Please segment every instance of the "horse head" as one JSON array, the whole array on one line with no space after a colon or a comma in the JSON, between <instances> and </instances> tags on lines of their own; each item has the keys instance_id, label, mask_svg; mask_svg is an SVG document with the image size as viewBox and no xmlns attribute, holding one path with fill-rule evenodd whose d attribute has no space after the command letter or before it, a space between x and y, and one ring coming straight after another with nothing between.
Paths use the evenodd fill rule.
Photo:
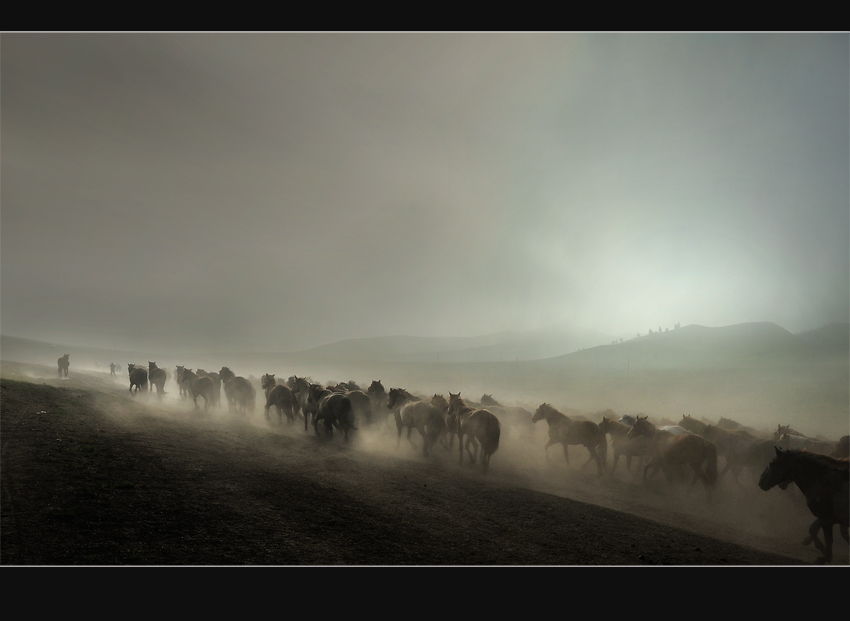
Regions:
<instances>
[{"instance_id":1,"label":"horse head","mask_svg":"<svg viewBox=\"0 0 850 621\"><path fill-rule=\"evenodd\" d=\"M777 485L784 485L783 490L786 488L792 479L791 472L794 462L794 452L789 449L785 449L778 447L774 447L777 454L761 475L759 481L759 486L762 490L766 491Z\"/></svg>"},{"instance_id":2,"label":"horse head","mask_svg":"<svg viewBox=\"0 0 850 621\"><path fill-rule=\"evenodd\" d=\"M537 408L532 418L532 422L535 423L541 420L544 420L546 416L552 409L551 405L544 403Z\"/></svg>"},{"instance_id":3,"label":"horse head","mask_svg":"<svg viewBox=\"0 0 850 621\"><path fill-rule=\"evenodd\" d=\"M635 419L635 422L630 430L629 429L628 437L633 438L645 435L652 435L655 430L655 426L648 421L648 416L644 416L642 417L638 415Z\"/></svg>"},{"instance_id":4,"label":"horse head","mask_svg":"<svg viewBox=\"0 0 850 621\"><path fill-rule=\"evenodd\" d=\"M276 382L274 374L266 374L262 376L261 383L261 387L264 389L275 386Z\"/></svg>"}]
</instances>

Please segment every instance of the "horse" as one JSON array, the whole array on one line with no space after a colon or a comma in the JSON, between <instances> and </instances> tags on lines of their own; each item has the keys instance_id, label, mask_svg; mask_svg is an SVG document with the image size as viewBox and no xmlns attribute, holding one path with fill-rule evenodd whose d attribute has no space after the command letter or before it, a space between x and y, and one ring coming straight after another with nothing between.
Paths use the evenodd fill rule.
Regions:
<instances>
[{"instance_id":1,"label":"horse","mask_svg":"<svg viewBox=\"0 0 850 621\"><path fill-rule=\"evenodd\" d=\"M786 485L793 481L806 497L808 507L816 519L809 528L809 536L803 540L803 546L813 542L815 547L824 555L815 560L819 564L826 564L832 561L833 525L838 524L841 535L848 543L848 519L850 500L850 471L847 458L840 459L803 450L785 449L775 446L775 457L762 474L759 480L759 487L766 491L777 485ZM824 533L824 543L818 537L818 532L821 528Z\"/></svg>"},{"instance_id":2,"label":"horse","mask_svg":"<svg viewBox=\"0 0 850 621\"><path fill-rule=\"evenodd\" d=\"M218 373L224 385L225 394L229 404L230 411L244 416L253 413L255 407L256 391L254 387L248 380L241 376L237 376L227 367L223 367Z\"/></svg>"},{"instance_id":3,"label":"horse","mask_svg":"<svg viewBox=\"0 0 850 621\"><path fill-rule=\"evenodd\" d=\"M138 367L134 364L128 364L128 370L130 386L129 391L133 394L133 388L136 387L136 393L142 390L148 391L148 371L142 367Z\"/></svg>"},{"instance_id":4,"label":"horse","mask_svg":"<svg viewBox=\"0 0 850 621\"><path fill-rule=\"evenodd\" d=\"M164 387L167 379L167 375L165 369L158 368L155 362L149 362L149 366L148 377L150 382L156 389L158 398L161 400L163 395L165 394Z\"/></svg>"},{"instance_id":5,"label":"horse","mask_svg":"<svg viewBox=\"0 0 850 621\"><path fill-rule=\"evenodd\" d=\"M190 392L189 386L184 383L182 377L185 370L185 366L181 366L177 365L176 368L176 372L175 379L178 384L181 398L185 399L189 396Z\"/></svg>"},{"instance_id":6,"label":"horse","mask_svg":"<svg viewBox=\"0 0 850 621\"><path fill-rule=\"evenodd\" d=\"M616 469L620 455L626 455L626 461L627 469L631 474L631 461L633 456L639 456L642 463L645 456L651 455L651 443L646 437L628 438L630 427L620 422L603 416L602 422L599 423L600 430L611 436L614 453L614 461L611 471L612 475Z\"/></svg>"},{"instance_id":7,"label":"horse","mask_svg":"<svg viewBox=\"0 0 850 621\"><path fill-rule=\"evenodd\" d=\"M412 395L408 391L398 388L392 388L389 393L386 407L393 411L398 430L397 443L398 449L403 428L407 426L407 440L413 445L411 434L415 427L423 438L423 456L428 457L430 448L446 433L446 426L444 416L440 409Z\"/></svg>"},{"instance_id":8,"label":"horse","mask_svg":"<svg viewBox=\"0 0 850 621\"><path fill-rule=\"evenodd\" d=\"M779 441L784 434L790 434L795 436L806 437L802 433L796 430L791 428L790 425L783 426L778 424L777 426L777 430L774 434L774 440Z\"/></svg>"},{"instance_id":9,"label":"horse","mask_svg":"<svg viewBox=\"0 0 850 621\"><path fill-rule=\"evenodd\" d=\"M485 409L478 409L468 406L460 396L460 393L454 394L450 393L447 417L456 416L456 431L459 441L459 448L460 464L463 460L463 436L467 435L466 448L471 464L475 464L478 454L478 446L481 445L481 460L483 471L486 475L489 469L489 464L493 453L498 450L501 431L499 420L493 413ZM470 444L474 447L474 453L470 449Z\"/></svg>"},{"instance_id":10,"label":"horse","mask_svg":"<svg viewBox=\"0 0 850 621\"><path fill-rule=\"evenodd\" d=\"M388 396L380 380L373 380L366 392L372 403L372 411L375 416L385 423L387 419L386 414L384 416L385 406Z\"/></svg>"},{"instance_id":11,"label":"horse","mask_svg":"<svg viewBox=\"0 0 850 621\"><path fill-rule=\"evenodd\" d=\"M607 437L597 424L590 421L575 421L558 411L549 404L543 403L536 410L531 420L535 423L545 419L549 427L549 440L545 447L546 454L548 457L548 448L555 444L562 444L565 460L569 464L568 445L583 445L590 453L588 460L582 465L582 469L592 461L596 462L599 476L603 476L607 469Z\"/></svg>"},{"instance_id":12,"label":"horse","mask_svg":"<svg viewBox=\"0 0 850 621\"><path fill-rule=\"evenodd\" d=\"M347 390L344 394L350 399L352 406L354 415L357 420L364 421L367 425L371 425L373 421L373 417L372 402L369 396L358 388L357 390ZM352 382L349 382L348 385L357 385Z\"/></svg>"},{"instance_id":13,"label":"horse","mask_svg":"<svg viewBox=\"0 0 850 621\"><path fill-rule=\"evenodd\" d=\"M293 374L287 381L287 385L292 391L304 417L305 427L305 433L307 430L311 414L315 422L316 410L316 404L310 400L310 390L311 384L307 378L299 378Z\"/></svg>"},{"instance_id":14,"label":"horse","mask_svg":"<svg viewBox=\"0 0 850 621\"><path fill-rule=\"evenodd\" d=\"M533 435L533 426L529 422L533 414L522 407L514 406L507 406L503 405L494 399L492 395L484 394L481 399L481 407L486 406L488 410L497 415L515 429L519 425L519 431L530 439Z\"/></svg>"},{"instance_id":15,"label":"horse","mask_svg":"<svg viewBox=\"0 0 850 621\"><path fill-rule=\"evenodd\" d=\"M779 446L798 450L806 449L811 452L828 455L836 451L838 443L834 442L822 441L799 435L785 433L781 435L778 441Z\"/></svg>"},{"instance_id":16,"label":"horse","mask_svg":"<svg viewBox=\"0 0 850 621\"><path fill-rule=\"evenodd\" d=\"M716 447L718 455L725 457L726 463L718 477L721 481L726 472L731 470L733 478L738 486L742 487L738 477L744 465L743 459L751 447L758 442L758 438L741 428L728 430L712 425L706 425L701 436L714 443Z\"/></svg>"},{"instance_id":17,"label":"horse","mask_svg":"<svg viewBox=\"0 0 850 621\"><path fill-rule=\"evenodd\" d=\"M343 431L346 443L349 441L349 431L357 430L351 400L345 395L341 393L336 393L317 384L310 384L310 398L316 405L316 413L313 419L314 430L317 436L319 435L318 428L318 422L323 421L325 434L328 438L332 437L334 425Z\"/></svg>"},{"instance_id":18,"label":"horse","mask_svg":"<svg viewBox=\"0 0 850 621\"><path fill-rule=\"evenodd\" d=\"M266 374L262 376L261 385L266 394L265 415L266 420L270 422L270 408L273 404L278 412L279 423L282 423L284 414L291 425L295 419L294 405L296 400L290 388L284 385L279 385L276 380L274 374Z\"/></svg>"},{"instance_id":19,"label":"horse","mask_svg":"<svg viewBox=\"0 0 850 621\"><path fill-rule=\"evenodd\" d=\"M65 354L57 360L59 377L68 377L69 364L69 354Z\"/></svg>"},{"instance_id":20,"label":"horse","mask_svg":"<svg viewBox=\"0 0 850 621\"><path fill-rule=\"evenodd\" d=\"M698 435L702 435L708 425L705 423L688 415L684 415L682 419L679 423L679 426L689 431Z\"/></svg>"},{"instance_id":21,"label":"horse","mask_svg":"<svg viewBox=\"0 0 850 621\"><path fill-rule=\"evenodd\" d=\"M184 369L181 376L180 381L187 389L192 397L196 410L200 408L197 403L197 397L202 396L205 402L204 407L205 411L209 410L210 405L214 405L214 382L210 377L204 376L200 376L188 369Z\"/></svg>"},{"instance_id":22,"label":"horse","mask_svg":"<svg viewBox=\"0 0 850 621\"><path fill-rule=\"evenodd\" d=\"M222 382L219 374L215 372L207 372L202 369L198 369L196 372L197 375L202 377L205 376L209 377L214 381L213 400L213 404L218 407L220 404L221 386Z\"/></svg>"},{"instance_id":23,"label":"horse","mask_svg":"<svg viewBox=\"0 0 850 621\"><path fill-rule=\"evenodd\" d=\"M501 408L502 404L495 400L492 395L484 394L481 399L480 404L488 406L500 406Z\"/></svg>"},{"instance_id":24,"label":"horse","mask_svg":"<svg viewBox=\"0 0 850 621\"><path fill-rule=\"evenodd\" d=\"M448 415L449 403L443 395L435 393L431 398L429 403L440 411L443 417L446 430L441 439L442 445L447 449L452 449L454 440L457 433L456 416L452 415L450 420ZM446 436L450 437L447 442Z\"/></svg>"},{"instance_id":25,"label":"horse","mask_svg":"<svg viewBox=\"0 0 850 621\"><path fill-rule=\"evenodd\" d=\"M660 430L647 420L647 416L638 416L634 425L629 432L629 438L648 436L652 441L654 458L644 469L644 482L651 467L655 471L660 467L665 473L668 483L672 484L673 469L684 464L690 465L694 472L693 486L699 478L705 487L709 499L717 481L717 450L715 445L701 436L691 433L676 436L669 432ZM702 463L706 463L706 471L702 470Z\"/></svg>"},{"instance_id":26,"label":"horse","mask_svg":"<svg viewBox=\"0 0 850 621\"><path fill-rule=\"evenodd\" d=\"M665 425L657 428L660 430L666 431L674 435L683 435L693 433L692 431L680 425ZM630 415L623 415L618 422L620 422L629 426L629 427L633 427L637 417Z\"/></svg>"}]
</instances>

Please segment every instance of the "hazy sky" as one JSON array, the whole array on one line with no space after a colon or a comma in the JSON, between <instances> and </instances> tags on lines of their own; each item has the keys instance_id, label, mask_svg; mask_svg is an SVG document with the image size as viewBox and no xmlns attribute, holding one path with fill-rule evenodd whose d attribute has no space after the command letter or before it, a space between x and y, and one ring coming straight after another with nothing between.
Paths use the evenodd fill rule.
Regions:
<instances>
[{"instance_id":1,"label":"hazy sky","mask_svg":"<svg viewBox=\"0 0 850 621\"><path fill-rule=\"evenodd\" d=\"M0 319L3 333L47 340L151 351L290 350L346 338L395 334L461 336L568 323L619 336L690 323L715 326L770 320L794 332L849 319L850 309L850 35L839 34L448 34L5 34L0 37L2 208Z\"/></svg>"}]
</instances>

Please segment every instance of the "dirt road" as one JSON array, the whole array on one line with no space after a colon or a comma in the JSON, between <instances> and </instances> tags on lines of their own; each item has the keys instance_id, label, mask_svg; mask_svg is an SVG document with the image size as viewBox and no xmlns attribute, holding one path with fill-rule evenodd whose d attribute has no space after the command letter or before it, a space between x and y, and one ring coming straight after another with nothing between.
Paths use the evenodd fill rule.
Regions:
<instances>
[{"instance_id":1,"label":"dirt road","mask_svg":"<svg viewBox=\"0 0 850 621\"><path fill-rule=\"evenodd\" d=\"M237 420L220 411L205 415L171 394L161 403L152 396L131 398L122 379L112 380L107 373L72 372L68 380L51 377L49 368L2 363L2 550L2 565L622 565L645 564L706 565L787 565L813 562L817 551L799 545L812 518L799 498L780 492L722 486L710 503L701 490L669 489L661 479L646 486L621 471L600 481L590 469L578 470L585 456L579 452L568 469L559 450L545 460L539 438L525 439L507 429L488 474L458 463L456 451L437 450L427 460L403 438L397 450L395 429L362 430L350 446L338 438L322 442L299 426L265 422L260 405L252 420ZM837 535L834 564L848 564L847 546Z\"/></svg>"}]
</instances>

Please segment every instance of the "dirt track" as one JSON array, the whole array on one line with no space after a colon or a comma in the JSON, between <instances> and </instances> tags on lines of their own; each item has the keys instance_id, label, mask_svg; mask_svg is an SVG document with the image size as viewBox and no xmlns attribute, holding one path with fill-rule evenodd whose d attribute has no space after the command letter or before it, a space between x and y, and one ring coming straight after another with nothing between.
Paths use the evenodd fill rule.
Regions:
<instances>
[{"instance_id":1,"label":"dirt track","mask_svg":"<svg viewBox=\"0 0 850 621\"><path fill-rule=\"evenodd\" d=\"M693 565L770 565L812 563L817 551L799 545L812 518L800 498L787 493L722 485L710 504L701 490L669 489L661 479L645 487L622 470L604 480L578 469L585 456L577 451L570 470L557 450L545 461L541 444L506 432L486 477L478 469L457 465L457 453L440 450L426 460L404 440L396 451L394 429L366 430L348 447L338 438L322 442L301 427L265 423L260 406L252 421L234 420L220 412L207 416L170 396L161 405L154 397L131 399L123 382L99 373L72 372L66 381L49 376L50 368L2 363L2 565L304 565L601 565L662 564ZM848 564L848 547L836 533L835 564Z\"/></svg>"}]
</instances>

